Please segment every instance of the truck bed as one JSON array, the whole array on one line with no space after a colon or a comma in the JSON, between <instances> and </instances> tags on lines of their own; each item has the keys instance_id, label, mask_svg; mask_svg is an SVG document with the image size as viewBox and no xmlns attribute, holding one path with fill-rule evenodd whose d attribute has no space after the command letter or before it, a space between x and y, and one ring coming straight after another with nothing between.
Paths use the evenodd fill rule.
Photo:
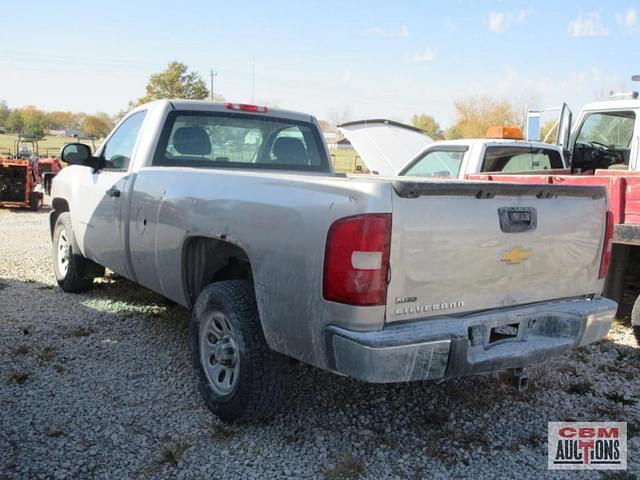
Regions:
<instances>
[{"instance_id":1,"label":"truck bed","mask_svg":"<svg viewBox=\"0 0 640 480\"><path fill-rule=\"evenodd\" d=\"M609 201L609 209L613 216L614 225L625 224L640 225L640 172L632 172L625 170L596 170L594 175L559 175L537 174L531 175L481 174L471 175L467 178L472 180L495 181L513 183L568 185L595 186L601 186L607 189Z\"/></svg>"}]
</instances>

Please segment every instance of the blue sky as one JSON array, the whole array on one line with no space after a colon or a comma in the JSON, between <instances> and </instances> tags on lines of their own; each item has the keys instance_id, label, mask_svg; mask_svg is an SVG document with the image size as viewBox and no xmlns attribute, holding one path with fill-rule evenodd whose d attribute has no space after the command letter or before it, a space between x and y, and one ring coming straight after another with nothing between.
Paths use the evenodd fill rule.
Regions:
<instances>
[{"instance_id":1,"label":"blue sky","mask_svg":"<svg viewBox=\"0 0 640 480\"><path fill-rule=\"evenodd\" d=\"M453 121L453 101L467 95L485 94L539 107L554 105L566 99L576 110L584 102L602 98L607 90L632 90L631 74L640 74L638 55L640 39L640 2L636 1L437 2L273 1L162 1L59 2L55 1L6 2L0 34L0 94L12 107L33 104L43 109L114 113L126 107L129 100L142 96L148 75L165 67L170 60L179 60L208 77L209 67L217 71L213 89L234 102L252 100L252 58L255 58L255 101L312 113L321 118L330 118L347 109L353 119L374 116L408 121L412 113L431 113L445 127Z\"/></svg>"}]
</instances>

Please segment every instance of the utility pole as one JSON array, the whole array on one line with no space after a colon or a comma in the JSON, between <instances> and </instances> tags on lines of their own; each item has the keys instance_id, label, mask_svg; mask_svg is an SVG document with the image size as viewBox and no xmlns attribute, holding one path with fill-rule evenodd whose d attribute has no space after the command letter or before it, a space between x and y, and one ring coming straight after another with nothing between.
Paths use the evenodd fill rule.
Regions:
<instances>
[{"instance_id":1,"label":"utility pole","mask_svg":"<svg viewBox=\"0 0 640 480\"><path fill-rule=\"evenodd\" d=\"M214 70L210 69L210 101L213 101L213 96L214 92L213 91L213 87L214 77L218 75L218 73L213 71Z\"/></svg>"},{"instance_id":2,"label":"utility pole","mask_svg":"<svg viewBox=\"0 0 640 480\"><path fill-rule=\"evenodd\" d=\"M255 56L253 56L252 59L252 90L251 101L254 105L255 103Z\"/></svg>"}]
</instances>

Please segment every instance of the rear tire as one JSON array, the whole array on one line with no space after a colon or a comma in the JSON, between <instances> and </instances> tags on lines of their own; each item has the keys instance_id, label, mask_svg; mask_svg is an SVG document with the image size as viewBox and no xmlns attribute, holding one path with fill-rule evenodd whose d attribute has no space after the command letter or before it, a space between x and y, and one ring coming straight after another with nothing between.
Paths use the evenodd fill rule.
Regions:
<instances>
[{"instance_id":1,"label":"rear tire","mask_svg":"<svg viewBox=\"0 0 640 480\"><path fill-rule=\"evenodd\" d=\"M55 225L53 235L53 259L54 273L59 286L66 292L75 293L84 291L90 288L93 284L94 273L97 265L79 254L76 245L71 224L70 214L67 211L58 216Z\"/></svg>"},{"instance_id":2,"label":"rear tire","mask_svg":"<svg viewBox=\"0 0 640 480\"><path fill-rule=\"evenodd\" d=\"M37 211L41 208L43 201L43 197L41 193L33 192L29 194L29 207L31 211Z\"/></svg>"},{"instance_id":3,"label":"rear tire","mask_svg":"<svg viewBox=\"0 0 640 480\"><path fill-rule=\"evenodd\" d=\"M199 295L192 314L190 334L194 368L198 376L200 392L208 408L223 421L242 420L254 420L272 415L276 412L282 401L287 368L286 358L269 348L264 337L259 318L252 283L242 280L230 280L208 285Z\"/></svg>"}]
</instances>

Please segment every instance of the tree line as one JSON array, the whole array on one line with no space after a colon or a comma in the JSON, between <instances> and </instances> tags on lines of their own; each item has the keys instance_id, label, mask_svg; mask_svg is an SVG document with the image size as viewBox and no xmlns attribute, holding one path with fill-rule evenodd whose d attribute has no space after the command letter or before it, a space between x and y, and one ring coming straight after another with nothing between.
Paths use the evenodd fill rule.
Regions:
<instances>
[{"instance_id":1,"label":"tree line","mask_svg":"<svg viewBox=\"0 0 640 480\"><path fill-rule=\"evenodd\" d=\"M423 114L415 114L412 118L412 126L423 129L433 140L469 138L484 138L487 129L493 126L508 126L523 127L523 110L513 103L507 100L493 98L488 96L470 96L457 100L454 104L455 114L454 123L444 131L432 116Z\"/></svg>"},{"instance_id":2,"label":"tree line","mask_svg":"<svg viewBox=\"0 0 640 480\"><path fill-rule=\"evenodd\" d=\"M82 131L88 138L103 138L112 129L116 119L103 112L99 112L93 115L82 112L58 111L43 111L32 105L19 108L10 108L6 101L2 100L0 104L0 125L6 132L33 136L42 137L48 132L54 130L67 130L72 129Z\"/></svg>"}]
</instances>

